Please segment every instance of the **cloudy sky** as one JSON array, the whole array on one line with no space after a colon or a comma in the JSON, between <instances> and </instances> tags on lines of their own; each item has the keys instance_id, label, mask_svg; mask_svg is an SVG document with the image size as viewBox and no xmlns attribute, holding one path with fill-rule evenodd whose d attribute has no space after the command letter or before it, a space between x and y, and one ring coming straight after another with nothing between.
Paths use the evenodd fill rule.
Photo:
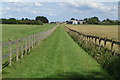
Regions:
<instances>
[{"instance_id":1,"label":"cloudy sky","mask_svg":"<svg viewBox=\"0 0 120 80\"><path fill-rule=\"evenodd\" d=\"M86 1L82 2L76 2L70 1L72 2L4 2L0 3L0 7L3 7L2 8L2 9L0 8L0 14L1 16L2 14L2 18L9 18L13 17L19 19L24 18L28 18L33 19L37 16L45 16L51 21L64 21L68 20L73 17L78 19L82 19L91 17L96 16L100 18L100 20L102 20L108 18L115 20L119 19L118 18L118 2L84 2Z\"/></svg>"}]
</instances>

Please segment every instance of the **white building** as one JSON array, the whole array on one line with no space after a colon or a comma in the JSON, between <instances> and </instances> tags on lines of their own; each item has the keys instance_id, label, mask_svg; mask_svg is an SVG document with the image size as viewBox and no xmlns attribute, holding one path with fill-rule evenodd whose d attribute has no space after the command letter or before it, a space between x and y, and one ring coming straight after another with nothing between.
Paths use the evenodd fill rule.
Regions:
<instances>
[{"instance_id":1,"label":"white building","mask_svg":"<svg viewBox=\"0 0 120 80\"><path fill-rule=\"evenodd\" d=\"M73 25L81 24L85 24L85 21L81 20L71 20L66 22L68 23L66 24L75 24Z\"/></svg>"}]
</instances>

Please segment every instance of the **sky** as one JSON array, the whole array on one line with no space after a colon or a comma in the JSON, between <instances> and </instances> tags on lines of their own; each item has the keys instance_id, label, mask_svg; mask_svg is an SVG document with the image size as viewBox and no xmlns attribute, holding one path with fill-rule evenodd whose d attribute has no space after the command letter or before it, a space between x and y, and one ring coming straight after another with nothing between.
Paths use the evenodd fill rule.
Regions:
<instances>
[{"instance_id":1,"label":"sky","mask_svg":"<svg viewBox=\"0 0 120 80\"><path fill-rule=\"evenodd\" d=\"M65 21L70 19L71 18L75 18L79 20L86 18L94 17L95 16L99 17L100 21L101 20L108 18L113 20L117 20L118 18L118 2L93 2L87 1L89 2L84 1L78 2L73 1L63 2L65 1L61 2L41 2L43 1L39 2L40 1L35 2L31 1L32 2L25 2L14 0L15 1L11 0L4 0L4 2L0 2L0 15L3 15L1 16L0 17L3 18L14 18L19 19L24 18L35 19L36 16L44 16L46 17L51 21L49 22L54 21Z\"/></svg>"}]
</instances>

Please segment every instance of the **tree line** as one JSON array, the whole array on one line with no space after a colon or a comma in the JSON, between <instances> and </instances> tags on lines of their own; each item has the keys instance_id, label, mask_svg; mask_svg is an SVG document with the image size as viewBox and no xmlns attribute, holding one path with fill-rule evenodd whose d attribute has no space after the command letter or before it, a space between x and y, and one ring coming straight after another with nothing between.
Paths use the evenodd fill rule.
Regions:
<instances>
[{"instance_id":1,"label":"tree line","mask_svg":"<svg viewBox=\"0 0 120 80\"><path fill-rule=\"evenodd\" d=\"M43 23L49 23L49 21L46 17L42 16L38 16L34 19L23 18L20 20L18 20L14 18L5 19L7 18L1 18L0 21L2 24L25 24L38 25L43 25Z\"/></svg>"},{"instance_id":2,"label":"tree line","mask_svg":"<svg viewBox=\"0 0 120 80\"><path fill-rule=\"evenodd\" d=\"M100 21L98 17L93 17L89 18L86 18L81 21L85 21L85 24L92 24L105 25L119 25L120 23L120 21L116 20L111 20L107 18L107 19ZM76 20L79 21L77 19L73 18L70 19L72 20Z\"/></svg>"},{"instance_id":3,"label":"tree line","mask_svg":"<svg viewBox=\"0 0 120 80\"><path fill-rule=\"evenodd\" d=\"M120 24L120 21L116 20L111 20L107 18L107 19L100 21L98 17L92 17L90 18L86 18L83 20L87 22L85 23L91 24L95 24L108 25L116 25Z\"/></svg>"}]
</instances>

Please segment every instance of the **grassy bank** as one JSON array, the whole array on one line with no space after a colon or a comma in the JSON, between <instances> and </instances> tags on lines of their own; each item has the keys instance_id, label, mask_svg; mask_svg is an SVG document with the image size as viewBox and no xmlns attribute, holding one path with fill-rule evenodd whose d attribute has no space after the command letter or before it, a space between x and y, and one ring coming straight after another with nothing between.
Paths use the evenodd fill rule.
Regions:
<instances>
[{"instance_id":1,"label":"grassy bank","mask_svg":"<svg viewBox=\"0 0 120 80\"><path fill-rule=\"evenodd\" d=\"M93 42L80 38L80 35L79 35L75 32L67 30L70 35L77 44L81 47L92 57L99 63L100 63L103 68L107 70L108 73L109 71L109 75L110 74L117 78L120 78L119 73L120 75L120 69L119 71L120 63L120 58L119 53L114 52L110 52L112 51L106 49L106 48L101 47L100 49L100 47L95 45L94 43L93 45Z\"/></svg>"}]
</instances>

